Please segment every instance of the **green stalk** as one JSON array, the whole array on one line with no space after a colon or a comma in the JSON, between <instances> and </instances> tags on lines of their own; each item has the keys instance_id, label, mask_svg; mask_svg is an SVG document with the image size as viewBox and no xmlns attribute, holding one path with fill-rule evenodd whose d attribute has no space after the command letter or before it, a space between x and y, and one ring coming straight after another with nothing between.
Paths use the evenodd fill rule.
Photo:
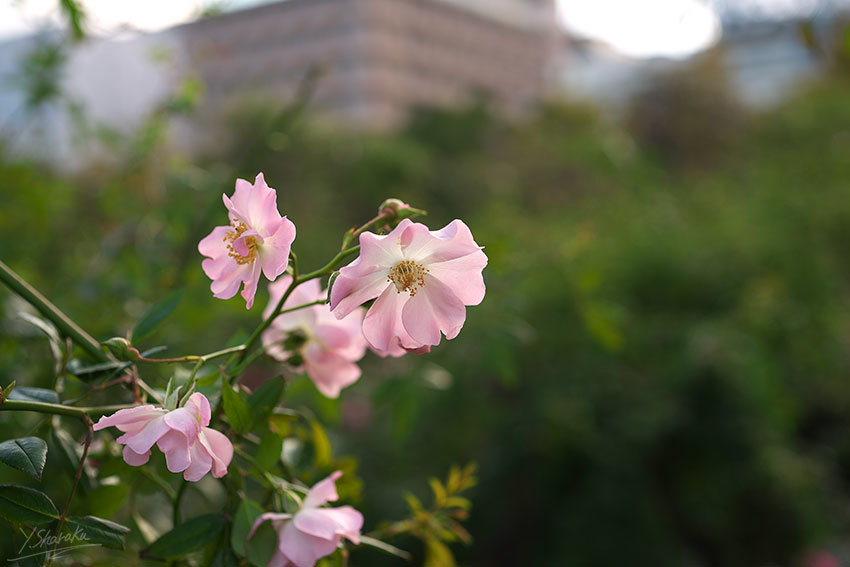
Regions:
<instances>
[{"instance_id":1,"label":"green stalk","mask_svg":"<svg viewBox=\"0 0 850 567\"><path fill-rule=\"evenodd\" d=\"M23 279L0 260L0 280L13 291L36 308L41 314L52 322L62 334L69 337L95 359L104 362L111 361L110 357L100 348L100 344L38 291Z\"/></svg>"},{"instance_id":2,"label":"green stalk","mask_svg":"<svg viewBox=\"0 0 850 567\"><path fill-rule=\"evenodd\" d=\"M50 403L18 400L5 400L0 407L0 411L28 411L47 414L57 415L61 415L83 419L91 415L99 415L110 412L135 407L132 405L118 405L94 407L76 407Z\"/></svg>"},{"instance_id":3,"label":"green stalk","mask_svg":"<svg viewBox=\"0 0 850 567\"><path fill-rule=\"evenodd\" d=\"M336 269L337 265L349 256L360 251L360 245L356 245L340 252L327 264L316 271L305 274L297 278L298 283L302 283L309 280L329 274Z\"/></svg>"}]
</instances>

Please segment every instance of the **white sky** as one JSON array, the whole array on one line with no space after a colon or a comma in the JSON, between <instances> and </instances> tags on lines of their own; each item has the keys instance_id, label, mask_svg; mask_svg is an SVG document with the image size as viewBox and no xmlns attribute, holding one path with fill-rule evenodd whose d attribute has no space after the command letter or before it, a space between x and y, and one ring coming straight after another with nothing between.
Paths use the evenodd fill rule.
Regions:
<instances>
[{"instance_id":1,"label":"white sky","mask_svg":"<svg viewBox=\"0 0 850 567\"><path fill-rule=\"evenodd\" d=\"M560 19L567 29L579 35L608 42L621 52L638 57L662 55L676 57L686 56L709 45L719 36L719 26L716 18L709 6L713 0L558 0ZM90 18L88 29L95 33L114 31L124 24L139 30L157 30L191 19L213 0L81 0ZM33 29L59 22L58 0L0 0L0 39L24 34ZM227 7L241 6L265 2L270 0L224 0ZM764 4L780 4L789 0L758 0Z\"/></svg>"},{"instance_id":2,"label":"white sky","mask_svg":"<svg viewBox=\"0 0 850 567\"><path fill-rule=\"evenodd\" d=\"M198 13L202 4L201 0L82 0L89 20L89 29L94 32L114 30L127 22L139 30L156 30L190 19ZM57 0L0 0L0 38L24 35L30 31L61 22Z\"/></svg>"},{"instance_id":3,"label":"white sky","mask_svg":"<svg viewBox=\"0 0 850 567\"><path fill-rule=\"evenodd\" d=\"M602 40L610 44L623 53L637 57L659 56L682 57L706 47L719 37L719 24L713 12L704 1L696 0L559 0L559 15L562 22L568 29L579 35Z\"/></svg>"}]
</instances>

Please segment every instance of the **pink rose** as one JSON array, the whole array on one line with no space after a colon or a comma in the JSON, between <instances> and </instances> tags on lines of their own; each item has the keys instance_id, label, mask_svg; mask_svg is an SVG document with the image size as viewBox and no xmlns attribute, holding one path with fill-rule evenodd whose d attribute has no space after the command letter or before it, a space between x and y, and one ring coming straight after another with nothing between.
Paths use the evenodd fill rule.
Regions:
<instances>
[{"instance_id":1,"label":"pink rose","mask_svg":"<svg viewBox=\"0 0 850 567\"><path fill-rule=\"evenodd\" d=\"M343 474L340 470L311 487L300 508L295 514L264 513L257 518L248 536L250 538L262 522L270 520L278 534L278 547L267 567L313 567L317 560L335 552L343 536L358 545L363 522L363 515L350 506L335 508L320 508L323 504L339 500L334 483Z\"/></svg>"},{"instance_id":2,"label":"pink rose","mask_svg":"<svg viewBox=\"0 0 850 567\"><path fill-rule=\"evenodd\" d=\"M330 398L336 398L342 389L357 381L361 374L360 368L354 363L364 356L367 346L361 330L365 310L357 309L341 320L334 317L326 304L319 304L295 311L278 315L261 337L267 353L276 360L295 362L296 369L301 368L312 380L321 393ZM327 295L316 279L297 286L283 305L285 309L323 299ZM268 318L293 279L288 274L269 286L271 301L262 316ZM300 332L305 341L294 350L287 350L284 343L291 332Z\"/></svg>"},{"instance_id":3,"label":"pink rose","mask_svg":"<svg viewBox=\"0 0 850 567\"><path fill-rule=\"evenodd\" d=\"M332 288L329 306L336 317L343 318L366 301L377 298L363 321L363 333L370 346L379 354L397 356L406 351L422 352L441 342L441 331L449 340L457 336L465 320L467 305L478 305L486 293L482 273L488 258L475 242L468 227L461 220L455 220L439 231L429 231L425 225L404 218L393 231L383 237L367 232L360 235L360 256L342 269Z\"/></svg>"},{"instance_id":4,"label":"pink rose","mask_svg":"<svg viewBox=\"0 0 850 567\"><path fill-rule=\"evenodd\" d=\"M295 225L285 217L281 216L277 208L276 191L268 186L261 172L256 178L253 185L242 179L237 179L233 198L222 195L230 221L230 226L218 226L198 244L198 251L207 258L201 263L205 274L212 279L211 290L215 298L226 299L233 297L244 282L242 294L248 309L252 307L261 272L272 282L287 268L291 245L296 235Z\"/></svg>"},{"instance_id":5,"label":"pink rose","mask_svg":"<svg viewBox=\"0 0 850 567\"><path fill-rule=\"evenodd\" d=\"M120 410L109 417L103 416L93 427L94 431L114 426L124 433L116 441L124 445L123 458L131 467L145 464L149 459L152 447L156 444L166 457L167 468L172 472L183 472L185 480L195 482L212 470L214 477L219 478L225 475L233 454L232 444L223 434L208 427L210 420L210 403L203 394L193 393L183 407L170 411L149 405Z\"/></svg>"}]
</instances>

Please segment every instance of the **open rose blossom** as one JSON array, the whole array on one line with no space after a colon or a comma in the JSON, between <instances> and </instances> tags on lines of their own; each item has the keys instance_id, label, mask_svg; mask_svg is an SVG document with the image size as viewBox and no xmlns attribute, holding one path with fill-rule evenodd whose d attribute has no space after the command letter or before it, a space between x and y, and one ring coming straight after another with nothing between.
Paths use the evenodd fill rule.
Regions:
<instances>
[{"instance_id":1,"label":"open rose blossom","mask_svg":"<svg viewBox=\"0 0 850 567\"><path fill-rule=\"evenodd\" d=\"M336 318L343 318L366 301L377 298L364 319L363 333L370 346L379 354L399 355L406 351L422 352L441 342L441 331L449 340L458 335L467 314L464 306L480 304L486 292L482 272L487 263L487 258L475 241L468 227L461 220L454 220L441 230L431 231L424 225L404 218L390 234L382 236L367 232L360 235L360 256L350 264L342 268L332 288L330 306Z\"/></svg>"},{"instance_id":2,"label":"open rose blossom","mask_svg":"<svg viewBox=\"0 0 850 567\"><path fill-rule=\"evenodd\" d=\"M302 369L312 380L320 392L330 398L337 398L341 389L353 383L360 377L361 371L355 363L364 356L367 346L361 330L365 309L357 309L341 320L335 318L326 304L320 304L279 315L262 335L262 341L268 355L278 360L292 362L297 369ZM326 295L317 280L310 280L296 287L282 307L286 309L323 299ZM287 274L269 286L271 301L262 316L268 318L293 279ZM287 340L293 331L301 335L304 342Z\"/></svg>"},{"instance_id":3,"label":"open rose blossom","mask_svg":"<svg viewBox=\"0 0 850 567\"><path fill-rule=\"evenodd\" d=\"M244 282L242 293L248 309L252 307L259 281L261 271L269 281L274 281L287 267L291 245L296 235L295 225L280 214L277 208L276 191L268 186L261 172L256 178L253 185L242 179L237 179L233 198L222 195L230 221L230 226L216 226L209 235L199 242L198 251L207 258L201 263L206 275L212 279L211 290L215 298L226 299L233 297Z\"/></svg>"},{"instance_id":4,"label":"open rose blossom","mask_svg":"<svg viewBox=\"0 0 850 567\"><path fill-rule=\"evenodd\" d=\"M300 509L294 514L264 513L258 517L249 534L249 539L263 521L271 521L278 535L278 547L267 567L313 567L317 560L335 552L343 536L358 545L363 522L363 515L350 506L344 506L337 508L320 508L323 504L339 500L334 482L342 475L341 471L336 471L330 476L319 482L311 488L305 497Z\"/></svg>"},{"instance_id":5,"label":"open rose blossom","mask_svg":"<svg viewBox=\"0 0 850 567\"><path fill-rule=\"evenodd\" d=\"M120 410L111 416L103 416L93 427L94 431L114 426L124 433L116 441L124 445L123 458L131 467L145 464L149 459L152 447L156 444L165 455L168 470L172 472L183 472L185 480L195 482L212 470L213 477L219 478L225 475L233 454L232 444L223 434L208 427L211 415L209 401L203 394L193 393L183 407L170 411L149 405Z\"/></svg>"}]
</instances>

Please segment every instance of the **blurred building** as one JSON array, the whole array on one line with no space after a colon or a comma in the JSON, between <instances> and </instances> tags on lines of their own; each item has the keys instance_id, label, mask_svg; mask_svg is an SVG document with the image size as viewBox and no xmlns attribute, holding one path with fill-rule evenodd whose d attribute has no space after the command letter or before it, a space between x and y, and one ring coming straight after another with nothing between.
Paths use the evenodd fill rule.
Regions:
<instances>
[{"instance_id":1,"label":"blurred building","mask_svg":"<svg viewBox=\"0 0 850 567\"><path fill-rule=\"evenodd\" d=\"M285 0L213 16L151 34L122 33L110 38L89 38L77 45L63 47L65 62L59 81L61 96L30 113L26 89L20 78L28 52L58 41L60 33L48 32L0 44L0 124L9 150L40 155L53 162L75 164L93 150L85 136L78 135L79 125L125 133L133 132L157 109L162 108L187 79L201 79L204 110L215 114L248 97L259 97L281 107L293 101L310 76L315 79L309 108L330 118L377 129L395 126L417 105L456 105L481 95L511 113L532 105L544 91L547 62L558 34L554 0ZM180 128L181 144L193 142L193 128Z\"/></svg>"},{"instance_id":2,"label":"blurred building","mask_svg":"<svg viewBox=\"0 0 850 567\"><path fill-rule=\"evenodd\" d=\"M781 17L766 15L755 8L748 10L733 2L715 0L715 4L728 10L720 12L722 33L716 44L707 48L722 61L722 70L735 96L743 103L755 109L764 109L779 103L825 71L832 62L829 52L839 41L850 12L850 0L822 0L822 9L810 14L793 14ZM704 53L697 53L692 57L679 59L662 57L634 58L621 54L607 44L591 39L564 36L553 76L554 87L570 97L590 101L610 109L620 109L656 75L691 65L694 57L702 57Z\"/></svg>"},{"instance_id":3,"label":"blurred building","mask_svg":"<svg viewBox=\"0 0 850 567\"><path fill-rule=\"evenodd\" d=\"M199 74L206 86L207 104L217 108L251 93L262 93L285 102L294 98L310 72L318 74L312 107L350 122L379 127L395 125L416 105L456 105L473 96L486 96L509 111L517 111L535 102L543 92L545 67L557 32L554 0L289 0L216 16L181 26L176 30L184 39L192 70Z\"/></svg>"}]
</instances>

